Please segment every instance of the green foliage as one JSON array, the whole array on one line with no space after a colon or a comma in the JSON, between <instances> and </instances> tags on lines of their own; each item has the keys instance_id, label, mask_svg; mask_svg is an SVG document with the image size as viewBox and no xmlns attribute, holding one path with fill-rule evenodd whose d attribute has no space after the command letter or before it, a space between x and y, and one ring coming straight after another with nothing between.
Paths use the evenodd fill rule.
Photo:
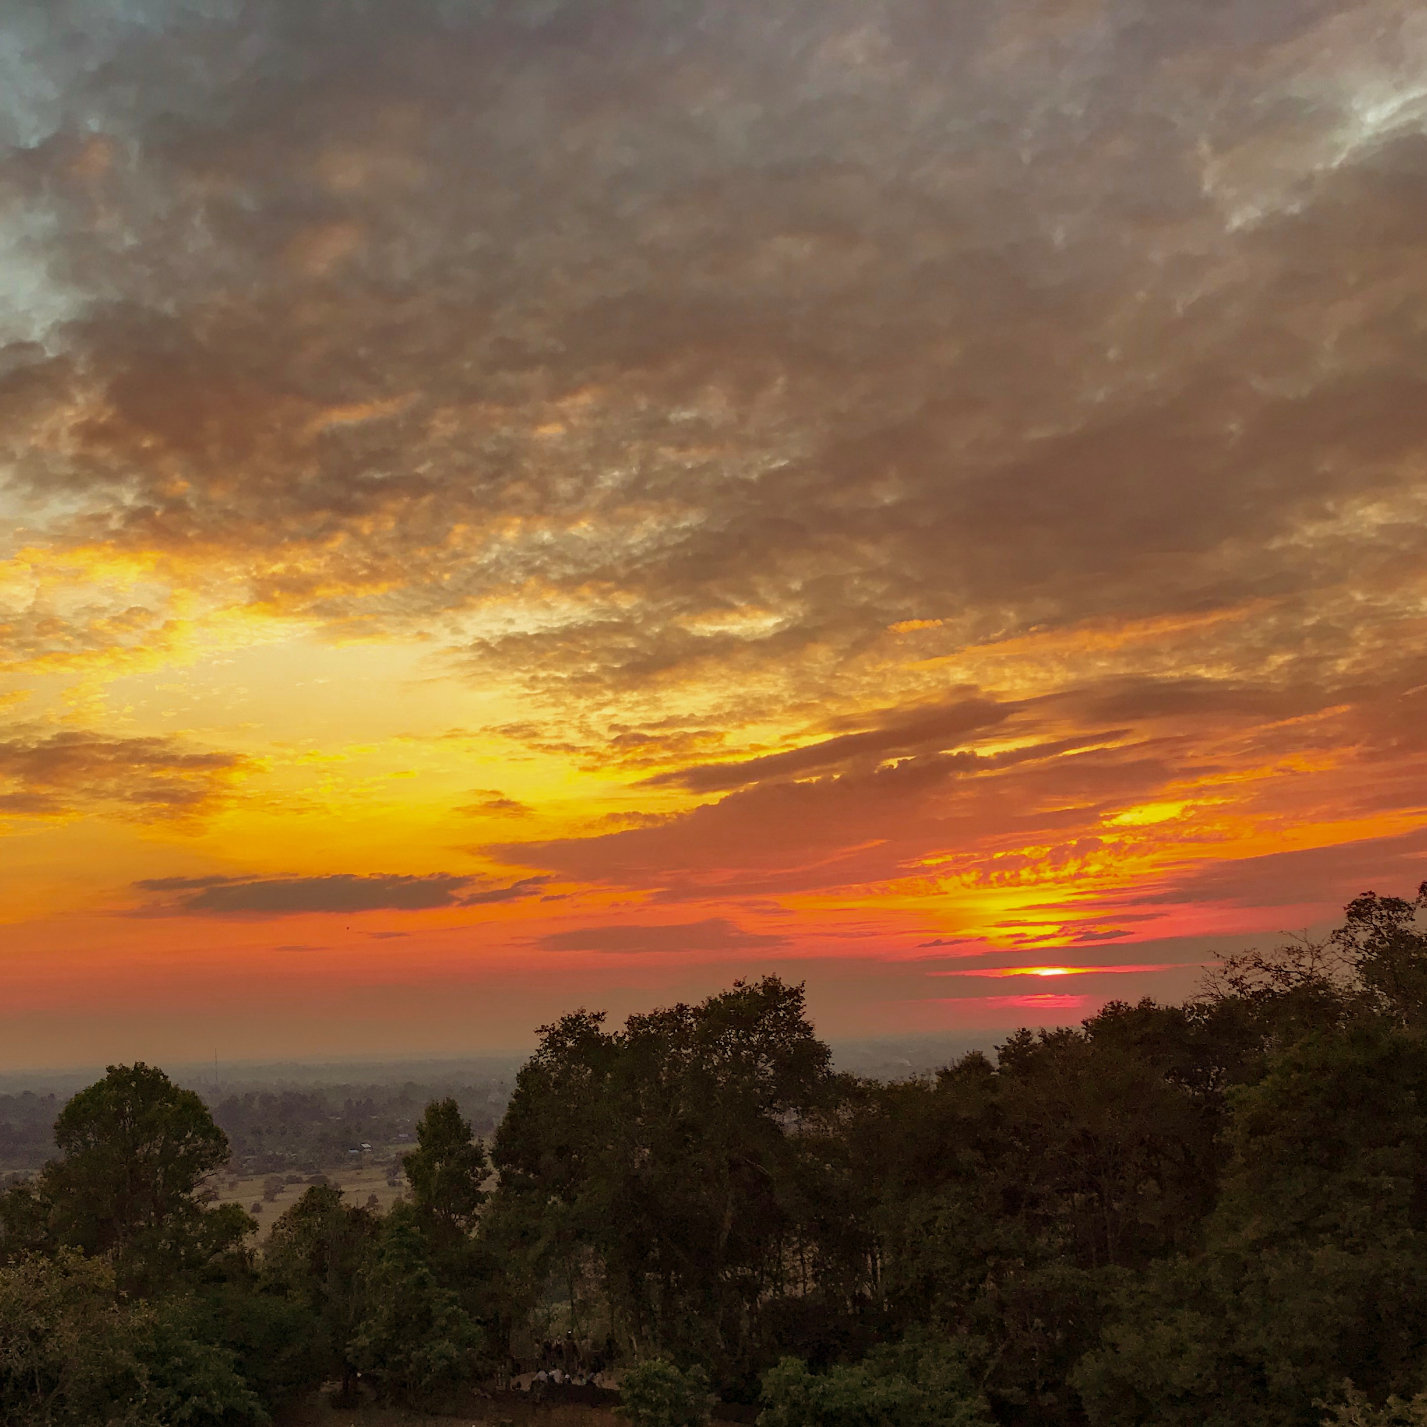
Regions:
<instances>
[{"instance_id":1,"label":"green foliage","mask_svg":"<svg viewBox=\"0 0 1427 1427\"><path fill-rule=\"evenodd\" d=\"M457 1293L441 1284L431 1267L429 1242L413 1209L399 1205L383 1224L379 1247L369 1275L366 1310L347 1347L347 1358L387 1399L422 1406L436 1404L476 1377L486 1365L484 1333L460 1303Z\"/></svg>"},{"instance_id":2,"label":"green foliage","mask_svg":"<svg viewBox=\"0 0 1427 1427\"><path fill-rule=\"evenodd\" d=\"M89 1427L98 1422L123 1427L239 1427L268 1421L261 1403L235 1370L233 1355L197 1335L183 1303L125 1305L117 1299L111 1266L62 1249L53 1260L31 1255L0 1269L0 1420L15 1427Z\"/></svg>"},{"instance_id":3,"label":"green foliage","mask_svg":"<svg viewBox=\"0 0 1427 1427\"><path fill-rule=\"evenodd\" d=\"M471 1124L463 1117L455 1100L450 1098L429 1104L416 1130L418 1147L402 1159L403 1167L411 1188L416 1209L442 1241L456 1240L471 1232L486 1196L482 1186L491 1172L484 1146L474 1139Z\"/></svg>"},{"instance_id":4,"label":"green foliage","mask_svg":"<svg viewBox=\"0 0 1427 1427\"><path fill-rule=\"evenodd\" d=\"M701 1367L695 1366L684 1372L667 1359L654 1358L630 1367L623 1375L620 1386L620 1403L615 1411L637 1427L700 1427L709 1422L712 1408L716 1400L710 1389L708 1376Z\"/></svg>"},{"instance_id":5,"label":"green foliage","mask_svg":"<svg viewBox=\"0 0 1427 1427\"><path fill-rule=\"evenodd\" d=\"M380 1222L368 1209L344 1204L341 1189L325 1185L311 1187L275 1222L264 1256L264 1276L270 1285L309 1314L308 1348L316 1362L343 1379L343 1392L350 1395L356 1370L349 1359L348 1348L366 1313L369 1299L368 1280L374 1268L380 1240Z\"/></svg>"},{"instance_id":6,"label":"green foliage","mask_svg":"<svg viewBox=\"0 0 1427 1427\"><path fill-rule=\"evenodd\" d=\"M1369 1020L1336 1035L1314 1034L1282 1051L1262 1081L1235 1094L1228 1138L1234 1153L1201 1255L1161 1264L1123 1290L1115 1319L1075 1373L1091 1422L1109 1427L1148 1423L1202 1427L1266 1427L1314 1421L1314 1404L1347 1374L1377 1399L1417 1387L1421 1349L1427 1333L1427 1047L1418 1036Z\"/></svg>"},{"instance_id":7,"label":"green foliage","mask_svg":"<svg viewBox=\"0 0 1427 1427\"><path fill-rule=\"evenodd\" d=\"M24 1178L0 1192L0 1261L12 1262L23 1254L52 1252L55 1247L55 1239L51 1222L53 1206L44 1190L43 1182Z\"/></svg>"},{"instance_id":8,"label":"green foliage","mask_svg":"<svg viewBox=\"0 0 1427 1427\"><path fill-rule=\"evenodd\" d=\"M1379 1012L1413 1028L1427 1028L1427 930L1418 926L1418 918L1427 911L1427 881L1422 882L1413 900L1367 893L1353 900L1346 908L1344 925L1333 934L1331 941Z\"/></svg>"},{"instance_id":9,"label":"green foliage","mask_svg":"<svg viewBox=\"0 0 1427 1427\"><path fill-rule=\"evenodd\" d=\"M243 1424L266 1424L269 1418L260 1400L237 1370L235 1355L226 1348L204 1340L197 1330L192 1307L180 1301L135 1310L130 1347L134 1362L135 1404L125 1423L161 1424L188 1427L239 1427Z\"/></svg>"},{"instance_id":10,"label":"green foliage","mask_svg":"<svg viewBox=\"0 0 1427 1427\"><path fill-rule=\"evenodd\" d=\"M1393 1394L1381 1407L1374 1407L1365 1394L1357 1391L1350 1382L1345 1384L1341 1393L1333 1402L1318 1404L1328 1412L1323 1419L1323 1427L1427 1427L1427 1392L1420 1393L1407 1401Z\"/></svg>"},{"instance_id":11,"label":"green foliage","mask_svg":"<svg viewBox=\"0 0 1427 1427\"><path fill-rule=\"evenodd\" d=\"M227 1140L196 1093L175 1086L161 1070L140 1064L109 1067L105 1078L76 1095L59 1114L54 1137L63 1157L47 1166L35 1193L48 1206L47 1225L59 1242L91 1254L114 1254L122 1285L148 1293L235 1250L255 1225L237 1206L206 1209L197 1195L203 1180L227 1161Z\"/></svg>"},{"instance_id":12,"label":"green foliage","mask_svg":"<svg viewBox=\"0 0 1427 1427\"><path fill-rule=\"evenodd\" d=\"M26 1255L0 1269L0 1421L18 1424L81 1422L86 1411L109 1396L105 1388L123 1375L122 1338L126 1323L115 1299L112 1269L105 1263L87 1260L72 1251L63 1251L52 1261L37 1255Z\"/></svg>"},{"instance_id":13,"label":"green foliage","mask_svg":"<svg viewBox=\"0 0 1427 1427\"><path fill-rule=\"evenodd\" d=\"M985 1397L969 1375L962 1354L945 1344L937 1348L913 1349L884 1348L873 1353L861 1363L814 1374L798 1359L786 1358L764 1376L759 1427L990 1427L993 1421Z\"/></svg>"},{"instance_id":14,"label":"green foliage","mask_svg":"<svg viewBox=\"0 0 1427 1427\"><path fill-rule=\"evenodd\" d=\"M832 1097L829 1054L806 1020L802 990L770 977L706 1000L630 1018L621 1033L605 1033L601 1017L580 1012L542 1030L542 1045L524 1069L494 1149L502 1183L494 1201L491 1230L532 1264L525 1287L536 1291L546 1281L572 1282L586 1251L595 1253L603 1267L602 1286L614 1324L625 1340L713 1363L723 1378L749 1373L749 1346L759 1338L762 1310L811 1266L795 1221L808 1197L809 1165L822 1149L818 1137L795 1132Z\"/></svg>"},{"instance_id":15,"label":"green foliage","mask_svg":"<svg viewBox=\"0 0 1427 1427\"><path fill-rule=\"evenodd\" d=\"M185 1299L185 1308L195 1336L231 1354L236 1372L271 1411L341 1371L340 1364L333 1364L326 1340L312 1311L304 1304L271 1291L270 1287L246 1275L226 1281L206 1284Z\"/></svg>"}]
</instances>

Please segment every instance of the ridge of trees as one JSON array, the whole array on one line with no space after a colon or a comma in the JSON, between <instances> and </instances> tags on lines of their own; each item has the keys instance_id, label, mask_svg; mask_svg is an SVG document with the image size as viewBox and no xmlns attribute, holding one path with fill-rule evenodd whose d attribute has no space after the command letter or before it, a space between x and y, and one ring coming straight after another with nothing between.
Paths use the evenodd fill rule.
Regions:
<instances>
[{"instance_id":1,"label":"ridge of trees","mask_svg":"<svg viewBox=\"0 0 1427 1427\"><path fill-rule=\"evenodd\" d=\"M0 1195L0 1421L17 1424L255 1424L318 1383L430 1408L524 1367L621 1368L626 1416L638 1427L704 1422L716 1399L761 1404L763 1427L981 1427L1032 1422L1057 1427L1378 1427L1427 1421L1427 882L1412 900L1363 894L1329 938L1228 958L1200 996L1182 1005L1112 1003L1077 1028L1016 1032L991 1056L972 1052L933 1076L889 1084L838 1074L806 1017L802 988L770 977L608 1027L602 1014L579 1010L545 1027L487 1150L455 1099L430 1102L403 1163L412 1196L383 1216L314 1184L278 1220L261 1254L248 1215L205 1194L231 1147L202 1101L151 1066L117 1066L58 1110L54 1160Z\"/></svg>"}]
</instances>

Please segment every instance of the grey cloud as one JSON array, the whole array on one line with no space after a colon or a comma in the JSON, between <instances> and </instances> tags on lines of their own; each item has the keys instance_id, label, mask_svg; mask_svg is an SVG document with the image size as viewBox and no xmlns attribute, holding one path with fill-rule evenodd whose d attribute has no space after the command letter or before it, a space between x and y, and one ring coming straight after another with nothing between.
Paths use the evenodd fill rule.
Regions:
<instances>
[{"instance_id":1,"label":"grey cloud","mask_svg":"<svg viewBox=\"0 0 1427 1427\"><path fill-rule=\"evenodd\" d=\"M174 739L163 737L121 737L92 732L70 731L51 733L23 727L0 739L0 814L55 816L76 812L101 812L142 821L194 817L212 809L227 796L235 779L245 770L248 760L234 753L195 751Z\"/></svg>"},{"instance_id":2,"label":"grey cloud","mask_svg":"<svg viewBox=\"0 0 1427 1427\"><path fill-rule=\"evenodd\" d=\"M1130 907L1170 901L1219 903L1228 905L1277 904L1319 905L1335 910L1363 891L1374 890L1384 894L1407 895L1427 877L1427 827L1394 836L1365 838L1351 843L1278 852L1226 863L1212 863L1196 870L1171 891L1130 894L1114 903ZM1123 921L1122 913L1112 909L1108 914Z\"/></svg>"},{"instance_id":3,"label":"grey cloud","mask_svg":"<svg viewBox=\"0 0 1427 1427\"><path fill-rule=\"evenodd\" d=\"M538 889L553 880L550 876L533 876L518 880L508 886L469 894L461 899L461 905L468 906L479 905L514 900L533 894Z\"/></svg>"},{"instance_id":4,"label":"grey cloud","mask_svg":"<svg viewBox=\"0 0 1427 1427\"><path fill-rule=\"evenodd\" d=\"M529 877L504 887L468 890L482 880L473 875L438 874L422 875L386 875L331 874L307 877L175 877L142 880L134 884L139 891L183 894L174 900L149 905L148 912L163 915L256 915L269 916L310 913L350 913L377 910L417 910L480 905L518 899L551 880L547 877Z\"/></svg>"},{"instance_id":5,"label":"grey cloud","mask_svg":"<svg viewBox=\"0 0 1427 1427\"><path fill-rule=\"evenodd\" d=\"M977 733L984 733L1001 725L1015 712L1015 707L972 698L935 709L909 710L885 717L882 726L855 733L843 734L798 748L726 764L704 764L653 776L645 781L652 785L675 784L700 792L721 791L781 777L831 768L855 760L880 760L899 754L950 747Z\"/></svg>"},{"instance_id":6,"label":"grey cloud","mask_svg":"<svg viewBox=\"0 0 1427 1427\"><path fill-rule=\"evenodd\" d=\"M556 878L649 888L663 901L766 895L880 883L892 878L957 875L956 852L1013 838L1041 844L1032 861L1041 872L1060 861L1071 867L1099 846L1083 834L1102 812L1141 799L1162 785L1173 767L1167 751L1069 739L984 758L973 753L923 754L873 768L864 767L795 782L775 777L656 824L582 837L494 845L484 850L501 861L545 869ZM927 870L923 862L932 847L954 856L946 865Z\"/></svg>"},{"instance_id":7,"label":"grey cloud","mask_svg":"<svg viewBox=\"0 0 1427 1427\"><path fill-rule=\"evenodd\" d=\"M211 875L203 877L183 877L179 876L162 878L145 879L133 884L145 891L193 891L225 886L241 880L222 875Z\"/></svg>"},{"instance_id":8,"label":"grey cloud","mask_svg":"<svg viewBox=\"0 0 1427 1427\"><path fill-rule=\"evenodd\" d=\"M250 597L278 610L398 628L469 615L449 636L474 671L504 671L552 694L600 699L691 677L750 689L782 676L804 693L835 697L892 621L935 616L945 647L1103 616L1146 616L1259 597L1294 601L1288 625L1316 631L1299 660L1325 675L1356 645L1364 617L1351 592L1427 555L1415 474L1427 435L1427 383L1414 316L1427 302L1418 246L1427 199L1424 140L1408 131L1356 136L1344 48L1394 82L1392 34L1408 67L1420 57L1396 1L1223 7L1132 4L1069 15L1051 3L928 7L917 0L453 7L405 6L133 6L147 24L60 8L32 65L54 82L0 162L0 180L42 230L55 310L67 315L0 376L0 403L28 524L49 538L242 557ZM567 612L534 630L473 613L535 587ZM98 645L161 622L161 595L117 626L102 609L73 636ZM23 610L14 621L39 653L53 626ZM1351 512L1387 504L1400 512L1390 528Z\"/></svg>"},{"instance_id":9,"label":"grey cloud","mask_svg":"<svg viewBox=\"0 0 1427 1427\"><path fill-rule=\"evenodd\" d=\"M786 939L777 935L749 933L726 918L716 917L688 923L611 925L582 928L549 934L539 938L539 945L546 950L582 950L602 952L654 952L751 950L786 945Z\"/></svg>"},{"instance_id":10,"label":"grey cloud","mask_svg":"<svg viewBox=\"0 0 1427 1427\"><path fill-rule=\"evenodd\" d=\"M476 801L457 807L456 812L474 816L484 815L529 816L534 810L518 800L508 797L499 790L475 790Z\"/></svg>"}]
</instances>

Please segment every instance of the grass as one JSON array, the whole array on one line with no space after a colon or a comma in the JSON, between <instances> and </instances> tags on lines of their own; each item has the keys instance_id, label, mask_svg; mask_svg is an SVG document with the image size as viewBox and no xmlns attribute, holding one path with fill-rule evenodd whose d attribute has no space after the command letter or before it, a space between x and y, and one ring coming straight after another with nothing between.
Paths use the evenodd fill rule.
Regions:
<instances>
[{"instance_id":1,"label":"grass","mask_svg":"<svg viewBox=\"0 0 1427 1427\"><path fill-rule=\"evenodd\" d=\"M255 1202L262 1207L253 1215L259 1221L258 1243L265 1242L276 1219L299 1198L308 1186L305 1182L286 1185L270 1203L264 1199L264 1186L270 1175L260 1174L239 1177L235 1181L229 1176L223 1177L216 1186L218 1203L236 1203L250 1213ZM329 1182L342 1189L347 1202L359 1206L366 1205L370 1196L375 1194L379 1210L385 1214L403 1194L402 1181L394 1188L387 1183L387 1165L370 1162L330 1171L326 1176Z\"/></svg>"}]
</instances>

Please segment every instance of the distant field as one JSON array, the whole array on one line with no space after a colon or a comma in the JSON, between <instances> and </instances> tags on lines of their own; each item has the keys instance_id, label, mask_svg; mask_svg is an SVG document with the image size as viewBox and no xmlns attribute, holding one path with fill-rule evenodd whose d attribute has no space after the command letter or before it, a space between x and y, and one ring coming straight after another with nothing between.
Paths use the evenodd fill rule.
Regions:
<instances>
[{"instance_id":1,"label":"distant field","mask_svg":"<svg viewBox=\"0 0 1427 1427\"><path fill-rule=\"evenodd\" d=\"M235 1184L231 1176L224 1176L217 1186L219 1203L235 1203L254 1215L259 1224L258 1243L265 1243L277 1218L299 1198L308 1186L305 1182L285 1185L272 1202L264 1201L264 1187L272 1175L239 1176ZM375 1195L379 1212L386 1213L403 1194L405 1179L400 1177L396 1188L387 1183L388 1166L384 1158L375 1162L369 1160L361 1166L327 1172L326 1180L342 1190L347 1202L359 1206L367 1205L370 1196ZM399 1152L394 1152L393 1164L399 1164Z\"/></svg>"}]
</instances>

